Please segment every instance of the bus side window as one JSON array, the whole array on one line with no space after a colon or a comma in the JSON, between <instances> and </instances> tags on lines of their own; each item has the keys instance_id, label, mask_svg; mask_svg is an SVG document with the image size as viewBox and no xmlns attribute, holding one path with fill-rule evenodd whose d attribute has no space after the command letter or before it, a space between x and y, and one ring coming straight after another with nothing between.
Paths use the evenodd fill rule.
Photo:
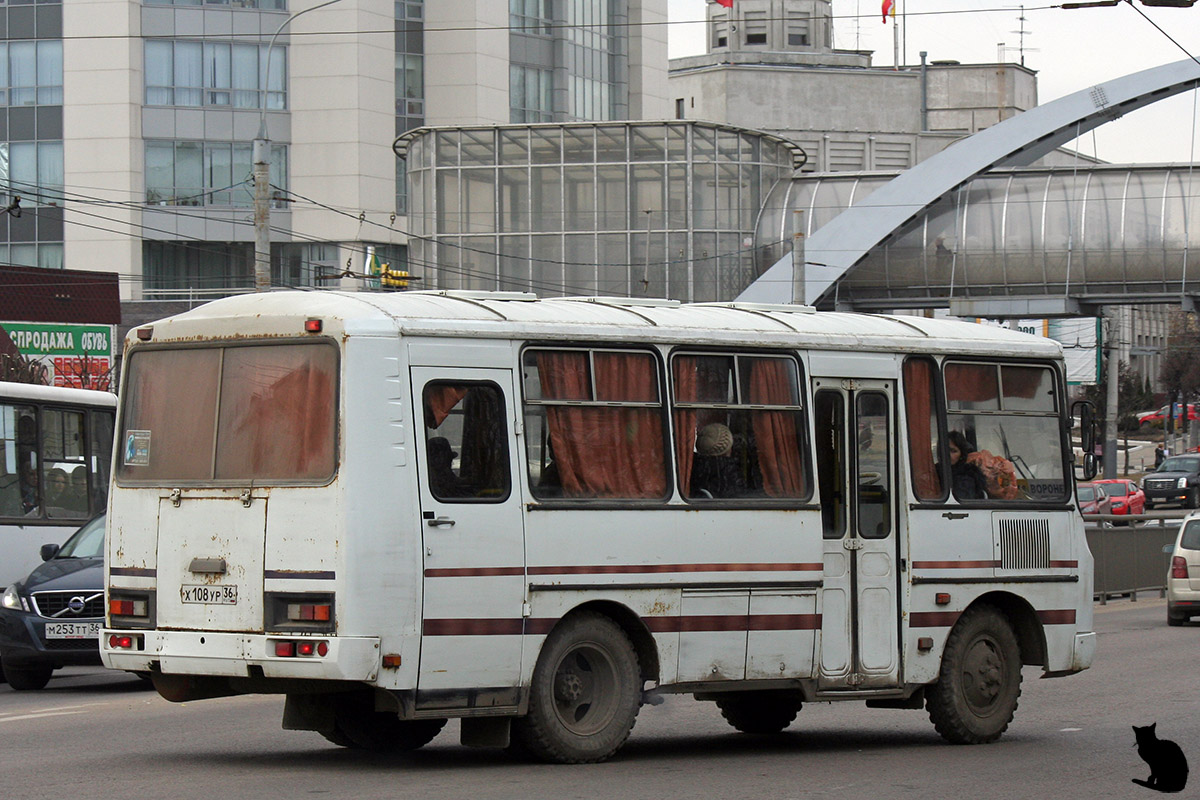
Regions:
<instances>
[{"instance_id":1,"label":"bus side window","mask_svg":"<svg viewBox=\"0 0 1200 800\"><path fill-rule=\"evenodd\" d=\"M511 486L503 395L495 384L435 382L426 385L422 395L426 434L426 474L430 491L437 500L447 502L500 502L508 498Z\"/></svg>"},{"instance_id":2,"label":"bus side window","mask_svg":"<svg viewBox=\"0 0 1200 800\"><path fill-rule=\"evenodd\" d=\"M2 456L0 463L0 516L22 517L40 512L40 504L38 485L37 441L37 418L33 407L5 405L0 407L0 445Z\"/></svg>"}]
</instances>

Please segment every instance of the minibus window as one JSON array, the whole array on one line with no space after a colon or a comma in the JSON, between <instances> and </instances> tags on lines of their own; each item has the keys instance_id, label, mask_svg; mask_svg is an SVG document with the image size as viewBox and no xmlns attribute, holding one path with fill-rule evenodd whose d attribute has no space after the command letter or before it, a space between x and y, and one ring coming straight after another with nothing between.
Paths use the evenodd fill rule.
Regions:
<instances>
[{"instance_id":1,"label":"minibus window","mask_svg":"<svg viewBox=\"0 0 1200 800\"><path fill-rule=\"evenodd\" d=\"M917 499L927 501L941 500L945 497L942 479L936 456L940 439L937 410L934 400L936 396L935 367L931 359L924 358L910 358L904 364L904 391L908 441L911 463L913 491Z\"/></svg>"},{"instance_id":2,"label":"minibus window","mask_svg":"<svg viewBox=\"0 0 1200 800\"><path fill-rule=\"evenodd\" d=\"M242 482L317 481L329 479L334 473L338 350L325 343L299 344L147 350L134 352L130 358L117 478L142 482Z\"/></svg>"},{"instance_id":3,"label":"minibus window","mask_svg":"<svg viewBox=\"0 0 1200 800\"><path fill-rule=\"evenodd\" d=\"M1045 366L980 363L948 363L945 367L948 435L968 465L955 470L954 493L958 501L995 503L999 502L1066 501L1067 495L1061 421L1058 415L1057 384L1054 372Z\"/></svg>"},{"instance_id":4,"label":"minibus window","mask_svg":"<svg viewBox=\"0 0 1200 800\"><path fill-rule=\"evenodd\" d=\"M650 353L612 350L539 350L528 350L524 356L526 428L531 491L536 498L590 498L657 499L667 495L666 456L659 375L656 359Z\"/></svg>"},{"instance_id":5,"label":"minibus window","mask_svg":"<svg viewBox=\"0 0 1200 800\"><path fill-rule=\"evenodd\" d=\"M681 493L686 499L700 501L736 498L796 499L808 497L810 489L805 464L802 434L804 428L797 364L791 358L724 354L677 354L673 360L675 447Z\"/></svg>"},{"instance_id":6,"label":"minibus window","mask_svg":"<svg viewBox=\"0 0 1200 800\"><path fill-rule=\"evenodd\" d=\"M426 385L422 396L426 434L426 473L430 492L437 500L445 502L501 502L508 498L511 484L504 398L499 387L490 383L434 382Z\"/></svg>"}]
</instances>

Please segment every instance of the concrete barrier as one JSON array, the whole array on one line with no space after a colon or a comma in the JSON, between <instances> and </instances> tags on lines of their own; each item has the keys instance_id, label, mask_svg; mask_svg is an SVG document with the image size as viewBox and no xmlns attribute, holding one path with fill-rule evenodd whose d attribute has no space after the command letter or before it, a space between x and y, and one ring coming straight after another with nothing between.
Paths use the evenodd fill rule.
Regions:
<instances>
[{"instance_id":1,"label":"concrete barrier","mask_svg":"<svg viewBox=\"0 0 1200 800\"><path fill-rule=\"evenodd\" d=\"M1165 545L1173 545L1183 513L1177 516L1143 515L1084 515L1088 545L1095 561L1094 582L1095 597L1103 604L1111 596L1127 596L1136 601L1138 591L1157 591L1161 596L1165 594L1170 555L1162 551Z\"/></svg>"}]
</instances>

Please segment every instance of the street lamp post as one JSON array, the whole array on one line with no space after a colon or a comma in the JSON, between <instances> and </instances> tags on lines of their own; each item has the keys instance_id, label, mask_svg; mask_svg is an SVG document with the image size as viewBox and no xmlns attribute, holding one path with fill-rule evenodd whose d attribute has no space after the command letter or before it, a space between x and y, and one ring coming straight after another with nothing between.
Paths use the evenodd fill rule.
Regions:
<instances>
[{"instance_id":1,"label":"street lamp post","mask_svg":"<svg viewBox=\"0 0 1200 800\"><path fill-rule=\"evenodd\" d=\"M260 109L260 126L252 147L252 175L254 186L255 270L255 292L265 291L271 287L270 233L270 143L266 121L266 113L270 90L271 52L280 33L291 21L304 14L337 3L341 0L327 0L319 4L291 15L282 23L271 37L267 49L263 93Z\"/></svg>"}]
</instances>

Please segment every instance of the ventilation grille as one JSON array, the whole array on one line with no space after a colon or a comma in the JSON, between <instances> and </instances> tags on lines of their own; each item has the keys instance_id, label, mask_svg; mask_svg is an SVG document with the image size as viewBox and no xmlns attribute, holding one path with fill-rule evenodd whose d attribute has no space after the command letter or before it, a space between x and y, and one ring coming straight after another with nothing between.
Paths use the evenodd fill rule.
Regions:
<instances>
[{"instance_id":1,"label":"ventilation grille","mask_svg":"<svg viewBox=\"0 0 1200 800\"><path fill-rule=\"evenodd\" d=\"M1050 545L1049 522L1045 517L1040 519L1002 519L997 521L1000 547L1000 569L1013 570L1044 569L1050 567Z\"/></svg>"}]
</instances>

